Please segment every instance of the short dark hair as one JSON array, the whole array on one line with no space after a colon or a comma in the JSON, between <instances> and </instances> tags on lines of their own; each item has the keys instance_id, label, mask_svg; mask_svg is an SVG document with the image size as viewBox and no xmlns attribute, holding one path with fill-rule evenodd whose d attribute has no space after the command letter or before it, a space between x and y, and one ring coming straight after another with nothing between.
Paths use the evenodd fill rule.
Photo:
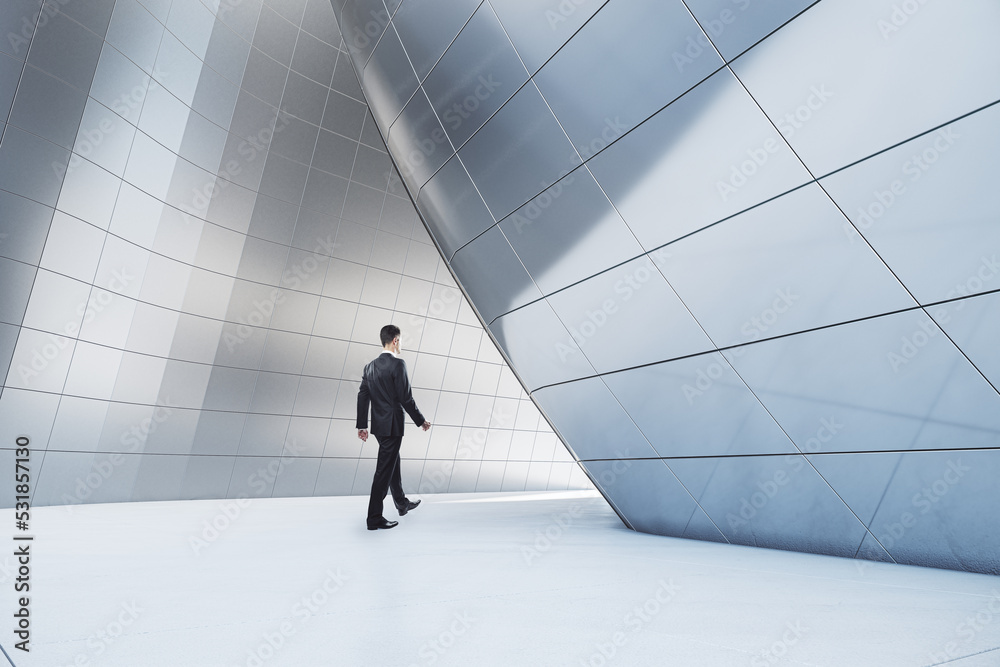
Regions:
<instances>
[{"instance_id":1,"label":"short dark hair","mask_svg":"<svg viewBox=\"0 0 1000 667\"><path fill-rule=\"evenodd\" d=\"M391 324L383 326L380 332L380 339L383 346L384 347L393 341L398 336L401 334L399 327Z\"/></svg>"}]
</instances>

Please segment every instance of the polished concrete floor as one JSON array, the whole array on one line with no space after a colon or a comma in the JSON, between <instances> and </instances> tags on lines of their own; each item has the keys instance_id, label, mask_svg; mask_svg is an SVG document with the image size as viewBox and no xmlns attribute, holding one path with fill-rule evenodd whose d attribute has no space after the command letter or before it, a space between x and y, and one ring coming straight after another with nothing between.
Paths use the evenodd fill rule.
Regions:
<instances>
[{"instance_id":1,"label":"polished concrete floor","mask_svg":"<svg viewBox=\"0 0 1000 667\"><path fill-rule=\"evenodd\" d=\"M12 650L13 556L0 557L2 643L17 667L102 666L426 666L781 665L986 667L1000 665L1000 581L996 577L681 540L634 533L624 528L601 498L590 492L430 495L393 530L368 532L364 523L365 497L143 503L40 508L33 511L31 653ZM11 512L5 509L2 520L12 526Z\"/></svg>"}]
</instances>

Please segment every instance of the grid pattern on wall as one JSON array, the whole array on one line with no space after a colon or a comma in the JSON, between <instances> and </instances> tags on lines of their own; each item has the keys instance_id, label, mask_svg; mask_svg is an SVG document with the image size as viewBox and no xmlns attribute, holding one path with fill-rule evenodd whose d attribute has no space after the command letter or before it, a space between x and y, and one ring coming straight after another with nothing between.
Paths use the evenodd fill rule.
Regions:
<instances>
[{"instance_id":1,"label":"grid pattern on wall","mask_svg":"<svg viewBox=\"0 0 1000 667\"><path fill-rule=\"evenodd\" d=\"M584 2L505 0L333 0L354 66L381 132L422 217L483 321L535 401L626 523L637 530L693 538L995 573L1000 572L1000 537L988 524L1000 508L993 486L1000 467L1000 364L995 342L1000 334L1000 197L993 181L1000 165L1000 6L988 0L929 3L858 0L755 2L720 0L619 0Z\"/></svg>"},{"instance_id":2,"label":"grid pattern on wall","mask_svg":"<svg viewBox=\"0 0 1000 667\"><path fill-rule=\"evenodd\" d=\"M358 441L353 422L361 368L380 351L377 331L390 320L399 326L418 404L435 426L429 433L408 429L402 455L404 484L409 492L588 488L588 480L531 403L478 321L416 215L364 101L328 0L96 0L76 2L13 0L0 10L0 105L0 378L0 460L13 467L15 437L31 438L35 505L200 498L365 494L370 486L378 445ZM4 484L0 505L12 506L14 487Z\"/></svg>"}]
</instances>

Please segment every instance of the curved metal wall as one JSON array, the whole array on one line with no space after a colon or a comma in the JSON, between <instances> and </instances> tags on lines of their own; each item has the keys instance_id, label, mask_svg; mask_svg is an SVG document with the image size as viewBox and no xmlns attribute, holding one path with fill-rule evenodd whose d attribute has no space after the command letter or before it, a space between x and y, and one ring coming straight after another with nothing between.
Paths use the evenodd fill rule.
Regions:
<instances>
[{"instance_id":1,"label":"curved metal wall","mask_svg":"<svg viewBox=\"0 0 1000 667\"><path fill-rule=\"evenodd\" d=\"M987 523L1000 507L992 488L1000 466L1000 363L994 342L1000 332L1000 199L992 182L1000 164L1000 44L1000 6L988 0L934 3L857 0L766 2L711 0L530 1L524 0L334 0L346 42L376 120L418 210L474 307L532 397L626 523L637 530L685 537L993 573L1000 571L1000 539Z\"/></svg>"},{"instance_id":2,"label":"curved metal wall","mask_svg":"<svg viewBox=\"0 0 1000 667\"><path fill-rule=\"evenodd\" d=\"M408 433L403 452L405 485L411 493L589 486L502 360L447 271L399 182L358 86L329 2L322 0L109 0L36 2L15 0L0 11L0 110L4 122L0 154L0 377L6 377L0 398L0 458L13 466L15 437L31 437L35 505L196 498L364 494L370 487L376 444L360 445L353 426L357 388L363 364L379 352L378 329L389 320L399 324L418 402L436 428ZM5 484L0 503L12 506L14 488Z\"/></svg>"}]
</instances>

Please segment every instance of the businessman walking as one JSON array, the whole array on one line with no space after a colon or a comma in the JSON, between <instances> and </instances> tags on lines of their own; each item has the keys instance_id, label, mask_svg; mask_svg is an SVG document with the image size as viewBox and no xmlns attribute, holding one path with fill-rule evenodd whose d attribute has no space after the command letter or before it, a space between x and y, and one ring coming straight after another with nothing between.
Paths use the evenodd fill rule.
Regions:
<instances>
[{"instance_id":1,"label":"businessman walking","mask_svg":"<svg viewBox=\"0 0 1000 667\"><path fill-rule=\"evenodd\" d=\"M357 421L358 437L365 443L368 437L368 413L371 406L371 433L378 440L379 450L372 486L367 519L368 530L387 529L397 526L398 522L386 520L382 514L385 495L391 490L393 500L400 516L416 508L421 501L412 502L407 499L402 488L400 470L400 450L404 427L404 409L418 426L427 431L431 426L418 409L413 398L404 360L400 355L400 328L390 324L380 330L380 339L384 349L381 354L364 368L357 404Z\"/></svg>"}]
</instances>

